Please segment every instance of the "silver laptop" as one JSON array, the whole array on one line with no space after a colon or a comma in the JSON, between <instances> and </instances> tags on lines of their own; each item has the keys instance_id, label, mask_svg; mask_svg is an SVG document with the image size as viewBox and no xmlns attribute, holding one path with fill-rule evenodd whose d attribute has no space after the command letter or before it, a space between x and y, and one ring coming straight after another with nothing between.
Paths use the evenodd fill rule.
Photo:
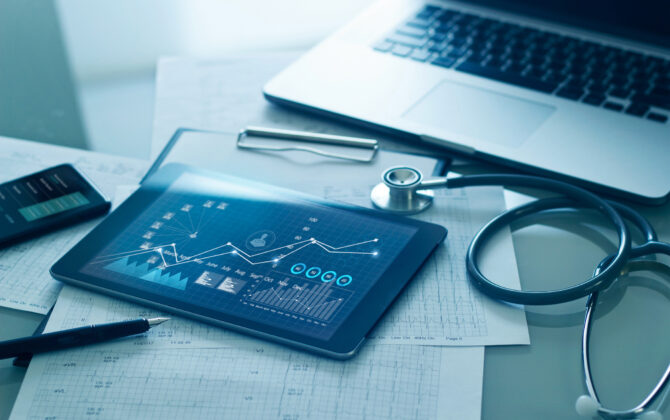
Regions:
<instances>
[{"instance_id":1,"label":"silver laptop","mask_svg":"<svg viewBox=\"0 0 670 420\"><path fill-rule=\"evenodd\" d=\"M408 135L466 155L570 180L646 203L661 203L670 191L670 4L666 1L594 0L576 1L554 0L475 0L467 2L404 0L380 0L266 84L264 92L269 100Z\"/></svg>"}]
</instances>

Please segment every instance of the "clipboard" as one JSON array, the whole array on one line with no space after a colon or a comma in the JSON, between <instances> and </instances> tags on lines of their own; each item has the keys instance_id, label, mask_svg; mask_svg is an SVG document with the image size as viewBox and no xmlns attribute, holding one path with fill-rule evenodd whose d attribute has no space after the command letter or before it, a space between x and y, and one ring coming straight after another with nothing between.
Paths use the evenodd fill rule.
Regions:
<instances>
[{"instance_id":1,"label":"clipboard","mask_svg":"<svg viewBox=\"0 0 670 420\"><path fill-rule=\"evenodd\" d=\"M300 150L262 150L242 148L237 147L238 132L203 130L188 128L178 128L147 172L142 182L167 163L176 162L235 176L304 192L313 192L316 186L332 184L335 176L338 184L349 183L354 186L371 187L380 181L382 171L392 166L409 165L416 167L424 173L438 176L446 172L450 161L446 158L394 152L386 150L378 150L375 157L368 162L339 159ZM330 154L334 148L344 148L343 154L352 149L346 146L329 144L315 144L310 147L328 148Z\"/></svg>"}]
</instances>

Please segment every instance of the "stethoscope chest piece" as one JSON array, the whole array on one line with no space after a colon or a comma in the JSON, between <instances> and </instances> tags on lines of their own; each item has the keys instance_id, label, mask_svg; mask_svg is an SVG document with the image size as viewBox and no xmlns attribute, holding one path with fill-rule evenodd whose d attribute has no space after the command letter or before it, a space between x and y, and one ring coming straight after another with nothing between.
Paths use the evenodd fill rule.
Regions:
<instances>
[{"instance_id":1,"label":"stethoscope chest piece","mask_svg":"<svg viewBox=\"0 0 670 420\"><path fill-rule=\"evenodd\" d=\"M420 171L410 167L400 166L387 169L382 176L382 182L375 186L371 193L371 200L374 206L382 210L400 214L413 214L421 212L427 208L432 204L434 196L433 191L420 189L423 177Z\"/></svg>"}]
</instances>

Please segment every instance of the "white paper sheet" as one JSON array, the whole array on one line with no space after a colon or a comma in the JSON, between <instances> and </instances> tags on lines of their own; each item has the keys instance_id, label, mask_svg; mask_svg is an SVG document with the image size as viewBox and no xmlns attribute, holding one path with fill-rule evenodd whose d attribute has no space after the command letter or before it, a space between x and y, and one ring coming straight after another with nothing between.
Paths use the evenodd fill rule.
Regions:
<instances>
[{"instance_id":1,"label":"white paper sheet","mask_svg":"<svg viewBox=\"0 0 670 420\"><path fill-rule=\"evenodd\" d=\"M448 230L447 238L396 302L369 337L374 343L447 345L495 345L530 344L525 314L522 308L501 303L485 296L473 287L466 276L465 256L469 243L477 230L505 208L502 188L485 188L481 187L451 191L444 189L436 190L436 199L431 208L413 217L445 226ZM508 231L495 238L481 257L482 271L506 287L519 288L519 280L511 235ZM328 186L323 189L323 195L327 198L370 207L369 192L372 186L343 187L339 186Z\"/></svg>"},{"instance_id":2,"label":"white paper sheet","mask_svg":"<svg viewBox=\"0 0 670 420\"><path fill-rule=\"evenodd\" d=\"M355 419L361 418L444 419L479 419L481 409L484 349L480 347L462 348L367 344L358 356L349 361L334 361L191 321L174 318L143 335L82 348L36 356L31 363L12 413L11 419L80 418L91 416L114 419L210 418ZM154 315L155 311L97 294L66 286L62 292L46 328L50 331L107 321Z\"/></svg>"},{"instance_id":3,"label":"white paper sheet","mask_svg":"<svg viewBox=\"0 0 670 420\"><path fill-rule=\"evenodd\" d=\"M49 276L49 269L52 264L86 234L98 221L91 221L0 250L0 306L44 314L48 312L55 301L61 285ZM0 183L16 178L62 163L73 163L90 177L108 197L113 197L117 185L123 184L136 183L148 166L146 162L138 160L112 156L81 150L5 138L0 138Z\"/></svg>"}]
</instances>

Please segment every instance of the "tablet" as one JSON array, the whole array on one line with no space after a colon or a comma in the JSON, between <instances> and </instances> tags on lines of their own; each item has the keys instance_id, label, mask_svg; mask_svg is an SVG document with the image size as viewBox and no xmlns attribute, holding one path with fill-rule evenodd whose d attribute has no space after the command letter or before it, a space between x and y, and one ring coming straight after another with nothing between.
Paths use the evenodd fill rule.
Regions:
<instances>
[{"instance_id":1,"label":"tablet","mask_svg":"<svg viewBox=\"0 0 670 420\"><path fill-rule=\"evenodd\" d=\"M129 198L51 268L53 277L61 281L141 303L174 313L341 359L353 356L369 332L446 235L446 229L440 226L372 210L324 200L288 190L177 164L168 164L154 174Z\"/></svg>"}]
</instances>

